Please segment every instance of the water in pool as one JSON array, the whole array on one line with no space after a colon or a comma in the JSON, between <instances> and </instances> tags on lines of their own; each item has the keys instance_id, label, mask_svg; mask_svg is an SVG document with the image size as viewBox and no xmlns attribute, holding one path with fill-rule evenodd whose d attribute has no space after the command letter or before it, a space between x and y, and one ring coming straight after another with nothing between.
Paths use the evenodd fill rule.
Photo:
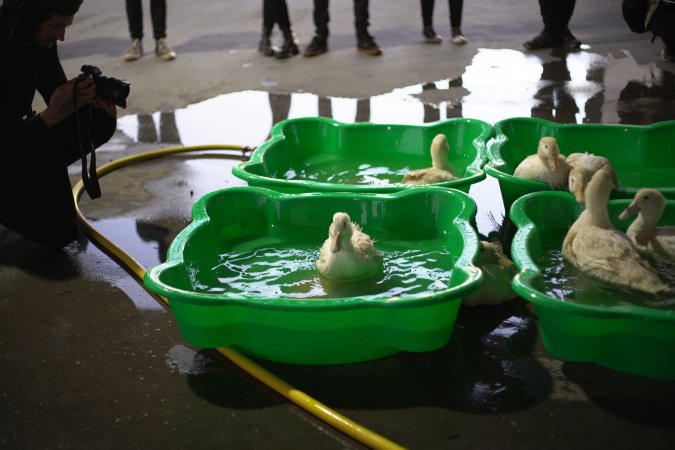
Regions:
<instances>
[{"instance_id":1,"label":"water in pool","mask_svg":"<svg viewBox=\"0 0 675 450\"><path fill-rule=\"evenodd\" d=\"M304 180L336 184L381 185L399 184L405 174L412 169L404 160L381 161L377 166L364 162L360 163L350 159L336 159L336 160L306 163L304 167L296 167L288 170L283 177L289 180Z\"/></svg>"},{"instance_id":2,"label":"water in pool","mask_svg":"<svg viewBox=\"0 0 675 450\"><path fill-rule=\"evenodd\" d=\"M383 253L383 272L371 278L349 282L332 282L320 276L315 266L319 253L319 246L293 247L278 245L262 247L249 250L220 253L212 265L200 262L199 268L192 270L193 288L198 292L241 294L264 298L275 297L306 299L336 298L371 295L384 296L395 296L416 294L447 289L453 263L451 256L438 241L430 241L411 248L410 242L399 242L390 241L377 246Z\"/></svg>"},{"instance_id":3,"label":"water in pool","mask_svg":"<svg viewBox=\"0 0 675 450\"><path fill-rule=\"evenodd\" d=\"M544 281L544 292L551 297L566 301L603 306L646 306L659 309L675 310L675 296L669 294L654 296L627 288L617 286L594 279L574 267L565 261L561 250L554 248L542 253L537 263L542 273ZM672 262L661 259L650 260L663 281L670 286L675 286L675 266Z\"/></svg>"}]
</instances>

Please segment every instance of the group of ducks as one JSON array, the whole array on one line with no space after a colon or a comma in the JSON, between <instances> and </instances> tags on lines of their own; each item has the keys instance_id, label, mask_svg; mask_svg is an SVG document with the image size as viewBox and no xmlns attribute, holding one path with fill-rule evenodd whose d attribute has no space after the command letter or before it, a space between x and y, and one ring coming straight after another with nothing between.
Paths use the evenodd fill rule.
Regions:
<instances>
[{"instance_id":1,"label":"group of ducks","mask_svg":"<svg viewBox=\"0 0 675 450\"><path fill-rule=\"evenodd\" d=\"M337 281L350 281L374 276L382 270L383 254L375 248L375 240L361 230L360 226L352 222L348 214L344 212L336 212L329 228L328 236L321 248L316 266L321 275L330 280ZM504 253L500 243L481 240L476 264L483 271L484 279L482 287L464 299L464 303L470 306L482 304L499 304L516 297L510 286L510 281L516 270L514 264ZM449 145L445 134L438 134L433 139L430 148L432 167L410 171L404 175L402 183L413 185L424 185L456 180L458 176L448 159Z\"/></svg>"},{"instance_id":2,"label":"group of ducks","mask_svg":"<svg viewBox=\"0 0 675 450\"><path fill-rule=\"evenodd\" d=\"M658 258L675 264L675 226L658 226L659 220L665 209L666 199L658 190L647 188L638 190L630 204L619 216L622 221L637 214L625 233L615 228L611 222L608 210L608 201L613 190L618 188L618 178L609 159L588 153L574 153L565 158L560 152L555 137L542 137L539 143L537 153L526 158L517 166L514 176L542 181L554 189L566 188L575 195L577 201L585 205L585 209L572 225L564 238L562 252L566 260L580 270L598 279L651 294L673 293L673 288L660 279L649 259Z\"/></svg>"}]
</instances>

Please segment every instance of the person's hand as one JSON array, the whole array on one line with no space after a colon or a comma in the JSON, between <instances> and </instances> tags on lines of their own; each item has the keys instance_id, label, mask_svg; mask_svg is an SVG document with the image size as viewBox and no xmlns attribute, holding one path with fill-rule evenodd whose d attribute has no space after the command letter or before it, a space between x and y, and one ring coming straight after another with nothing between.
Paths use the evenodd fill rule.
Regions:
<instances>
[{"instance_id":1,"label":"person's hand","mask_svg":"<svg viewBox=\"0 0 675 450\"><path fill-rule=\"evenodd\" d=\"M50 98L46 110L39 114L46 126L51 126L59 122L69 116L82 106L92 103L96 96L95 88L91 74L82 79L74 78L57 87Z\"/></svg>"},{"instance_id":2,"label":"person's hand","mask_svg":"<svg viewBox=\"0 0 675 450\"><path fill-rule=\"evenodd\" d=\"M117 110L115 104L112 103L98 96L95 96L92 103L94 107L106 111L114 117L117 117Z\"/></svg>"}]
</instances>

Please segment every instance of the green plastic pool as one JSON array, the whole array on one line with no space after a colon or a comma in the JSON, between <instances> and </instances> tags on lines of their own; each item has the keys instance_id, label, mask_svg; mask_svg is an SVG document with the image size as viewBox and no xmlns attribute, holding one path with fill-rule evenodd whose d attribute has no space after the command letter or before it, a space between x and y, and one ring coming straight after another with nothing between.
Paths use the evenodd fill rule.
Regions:
<instances>
[{"instance_id":1,"label":"green plastic pool","mask_svg":"<svg viewBox=\"0 0 675 450\"><path fill-rule=\"evenodd\" d=\"M400 183L405 173L411 170L431 167L430 145L433 138L439 133L446 134L450 148L448 159L460 179L434 184L468 192L470 185L486 178L482 168L487 160L486 144L493 134L493 127L487 123L474 119L456 118L424 125L407 125L360 123L348 124L321 117L311 117L285 120L272 127L271 138L253 152L249 161L241 163L233 168L233 174L254 186L265 187L289 193L342 191L353 192L375 192L379 193L400 191L411 187Z\"/></svg>"},{"instance_id":2,"label":"green plastic pool","mask_svg":"<svg viewBox=\"0 0 675 450\"><path fill-rule=\"evenodd\" d=\"M608 289L584 278L584 274L570 272L574 276L575 290L558 289L556 293L549 288L546 281L550 271L554 283L565 277L565 271L550 267L551 254L560 249L566 232L581 211L571 193L547 191L528 194L515 201L510 210L510 216L518 228L512 247L513 260L521 272L514 277L512 284L518 294L535 305L544 345L551 354L563 360L574 362L595 363L627 373L666 379L675 379L675 306L671 299L648 299L636 294L630 298L630 291ZM632 221L618 221L618 215L630 204L630 199L617 199L609 201L608 210L615 227L624 231ZM669 199L660 225L675 225L675 201Z\"/></svg>"},{"instance_id":3,"label":"green plastic pool","mask_svg":"<svg viewBox=\"0 0 675 450\"><path fill-rule=\"evenodd\" d=\"M667 198L675 198L675 121L663 122L647 126L594 124L560 124L542 119L522 117L505 119L494 124L495 136L488 148L488 162L484 168L485 172L498 180L506 212L517 198L531 192L551 190L548 185L542 182L514 177L513 173L518 164L526 157L536 152L539 139L544 136L552 136L556 138L562 154L566 156L571 153L587 151L608 158L616 170L621 188L613 194L613 198L632 198L636 191L644 187L658 188Z\"/></svg>"},{"instance_id":4,"label":"green plastic pool","mask_svg":"<svg viewBox=\"0 0 675 450\"><path fill-rule=\"evenodd\" d=\"M178 235L170 246L166 262L150 269L143 280L150 290L167 298L183 338L192 345L203 347L231 346L247 354L274 361L303 364L337 364L374 359L402 351L421 352L440 348L449 339L462 298L480 285L481 273L471 264L478 251L478 238L470 223L475 218L476 206L469 196L459 190L436 187L421 187L391 194L336 193L285 194L263 188L239 187L212 192L199 199L193 207L193 222ZM336 211L344 211L376 241L376 246L384 255L384 270L381 276L359 283L332 283L321 278L314 265L319 249L328 235L328 228Z\"/></svg>"}]
</instances>

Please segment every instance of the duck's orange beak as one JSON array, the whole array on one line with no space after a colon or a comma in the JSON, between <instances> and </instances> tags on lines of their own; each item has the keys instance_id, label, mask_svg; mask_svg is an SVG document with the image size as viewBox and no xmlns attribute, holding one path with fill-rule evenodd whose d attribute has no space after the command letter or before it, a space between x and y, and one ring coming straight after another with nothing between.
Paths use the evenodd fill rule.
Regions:
<instances>
[{"instance_id":1,"label":"duck's orange beak","mask_svg":"<svg viewBox=\"0 0 675 450\"><path fill-rule=\"evenodd\" d=\"M634 201L619 215L619 220L624 220L628 218L633 215L637 214L639 212L639 208L637 203L638 202Z\"/></svg>"},{"instance_id":2,"label":"duck's orange beak","mask_svg":"<svg viewBox=\"0 0 675 450\"><path fill-rule=\"evenodd\" d=\"M336 253L340 251L341 247L341 234L342 234L341 230L338 230L333 237L332 242L331 248L331 252Z\"/></svg>"}]
</instances>

